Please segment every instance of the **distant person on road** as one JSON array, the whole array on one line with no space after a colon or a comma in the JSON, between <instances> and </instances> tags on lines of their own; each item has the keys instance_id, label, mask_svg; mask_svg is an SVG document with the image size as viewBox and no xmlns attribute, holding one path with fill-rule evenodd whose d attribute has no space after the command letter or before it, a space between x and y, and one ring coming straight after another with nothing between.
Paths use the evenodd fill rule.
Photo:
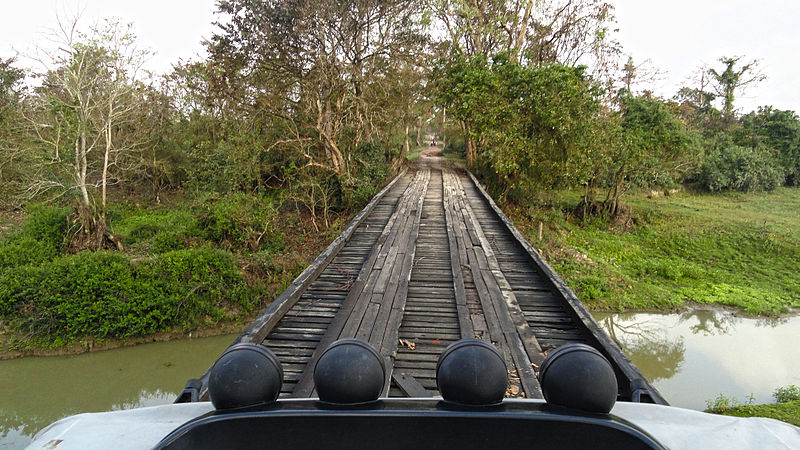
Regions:
<instances>
[{"instance_id":1,"label":"distant person on road","mask_svg":"<svg viewBox=\"0 0 800 450\"><path fill-rule=\"evenodd\" d=\"M436 145L436 141L434 137L431 142L431 146L435 146Z\"/></svg>"}]
</instances>

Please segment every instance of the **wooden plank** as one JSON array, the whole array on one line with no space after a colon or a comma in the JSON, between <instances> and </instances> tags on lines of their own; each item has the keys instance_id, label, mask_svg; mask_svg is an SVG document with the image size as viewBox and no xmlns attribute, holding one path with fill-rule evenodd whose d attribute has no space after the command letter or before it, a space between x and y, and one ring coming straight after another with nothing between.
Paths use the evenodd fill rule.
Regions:
<instances>
[{"instance_id":1,"label":"wooden plank","mask_svg":"<svg viewBox=\"0 0 800 450\"><path fill-rule=\"evenodd\" d=\"M382 339L379 343L375 342L383 356L392 362L397 352L399 329L403 316L413 264L419 232L424 203L428 190L430 179L430 170L424 170L424 181L416 205L412 227L409 231L408 240L404 252L405 256L402 267L402 271L399 275L400 282L391 302L391 310ZM390 386L390 380L388 376L384 386L383 394L387 396ZM386 373L391 374L393 370L393 364L389 364Z\"/></svg>"},{"instance_id":2,"label":"wooden plank","mask_svg":"<svg viewBox=\"0 0 800 450\"><path fill-rule=\"evenodd\" d=\"M567 303L571 308L572 314L584 326L599 345L602 352L607 357L631 380L638 378L647 380L641 372L622 351L618 345L604 333L600 327L574 293L516 228L483 188L473 174L467 173L470 179L477 190L505 228L521 246L525 251L526 255L546 281ZM654 400L657 404L669 404L653 386L648 383L648 387Z\"/></svg>"},{"instance_id":3,"label":"wooden plank","mask_svg":"<svg viewBox=\"0 0 800 450\"><path fill-rule=\"evenodd\" d=\"M540 388L523 343L506 307L504 297L493 274L489 269L489 262L486 255L492 249L484 247L485 241L480 226L474 217L465 196L456 194L453 203L458 206L454 210L458 222L456 228L467 245L468 261L476 291L483 309L484 317L489 329L489 337L498 343L509 368L515 368L526 395L533 398L542 397ZM460 180L451 177L448 181L460 187ZM463 188L457 187L450 192L463 193Z\"/></svg>"},{"instance_id":4,"label":"wooden plank","mask_svg":"<svg viewBox=\"0 0 800 450\"><path fill-rule=\"evenodd\" d=\"M322 338L308 364L308 368L299 380L292 394L293 397L308 397L313 394L313 368L321 355L330 344L340 338L342 330L347 323L353 309L365 288L372 272L373 266L383 246L378 243L374 246L370 256L360 271L358 277L351 288L339 311L329 326L327 332ZM397 207L387 223L387 227L382 231L381 238L385 239L391 232L388 228L396 222L400 209ZM406 189L408 193L413 188L414 180Z\"/></svg>"},{"instance_id":5,"label":"wooden plank","mask_svg":"<svg viewBox=\"0 0 800 450\"><path fill-rule=\"evenodd\" d=\"M391 376L396 386L400 388L408 397L413 397L417 398L424 397L432 397L431 393L424 388L413 376L402 373L398 373Z\"/></svg>"},{"instance_id":6,"label":"wooden plank","mask_svg":"<svg viewBox=\"0 0 800 450\"><path fill-rule=\"evenodd\" d=\"M458 244L454 229L456 220L452 208L452 197L450 193L452 186L448 177L443 177L443 204L445 212L445 217L450 257L450 263L456 304L461 336L463 338L473 338L475 335L474 329L467 304L464 282L461 267L465 262L461 260Z\"/></svg>"}]
</instances>

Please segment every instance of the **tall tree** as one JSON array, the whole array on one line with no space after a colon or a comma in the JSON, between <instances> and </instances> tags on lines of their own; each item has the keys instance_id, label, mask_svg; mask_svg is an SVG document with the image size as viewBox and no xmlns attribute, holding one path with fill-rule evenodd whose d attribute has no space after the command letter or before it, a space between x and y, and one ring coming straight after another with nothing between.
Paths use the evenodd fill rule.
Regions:
<instances>
[{"instance_id":1,"label":"tall tree","mask_svg":"<svg viewBox=\"0 0 800 450\"><path fill-rule=\"evenodd\" d=\"M22 81L24 77L24 71L14 66L15 62L15 58L0 59L0 196L0 206L12 206L16 200L15 193L24 177L26 153L23 145L24 135L20 129L21 115L23 106L22 91Z\"/></svg>"},{"instance_id":2,"label":"tall tree","mask_svg":"<svg viewBox=\"0 0 800 450\"><path fill-rule=\"evenodd\" d=\"M725 119L730 122L735 118L734 102L737 91L741 92L748 87L766 79L766 76L761 73L758 68L759 60L753 60L740 64L744 56L735 56L733 57L722 57L718 60L724 65L724 70L720 72L715 69L709 69L709 74L712 75L717 94L723 99L723 107L722 112ZM736 67L738 63L740 67Z\"/></svg>"},{"instance_id":3,"label":"tall tree","mask_svg":"<svg viewBox=\"0 0 800 450\"><path fill-rule=\"evenodd\" d=\"M417 64L418 49L424 43L422 14L416 3L407 1L351 0L347 1L297 0L256 1L252 0L226 0L219 2L220 11L230 19L212 39L212 59L222 66L226 77L241 77L249 88L236 100L281 123L291 133L274 145L289 146L306 159L306 164L343 175L347 170L348 152L379 136L389 113L386 101L389 83L400 71Z\"/></svg>"},{"instance_id":4,"label":"tall tree","mask_svg":"<svg viewBox=\"0 0 800 450\"><path fill-rule=\"evenodd\" d=\"M79 202L79 216L87 245L96 248L102 245L106 230L106 209L108 205L108 186L121 178L124 165L137 145L124 131L131 123L132 115L141 100L140 69L146 53L138 49L130 27L111 20L87 33L79 32L76 18L70 22L62 22L58 36L58 49L44 50L40 59L47 69L42 86L38 89L34 98L35 108L29 121L42 149L35 172L28 186L29 198L50 192L58 197L77 190ZM99 189L99 205L95 198L95 189ZM110 170L117 170L112 178Z\"/></svg>"},{"instance_id":5,"label":"tall tree","mask_svg":"<svg viewBox=\"0 0 800 450\"><path fill-rule=\"evenodd\" d=\"M713 77L710 73L710 69L707 65L703 64L689 76L673 98L681 104L681 115L689 122L695 126L704 129L708 128L712 120L717 120L720 116L720 112L713 107L713 102L716 96L712 89L711 85Z\"/></svg>"}]
</instances>

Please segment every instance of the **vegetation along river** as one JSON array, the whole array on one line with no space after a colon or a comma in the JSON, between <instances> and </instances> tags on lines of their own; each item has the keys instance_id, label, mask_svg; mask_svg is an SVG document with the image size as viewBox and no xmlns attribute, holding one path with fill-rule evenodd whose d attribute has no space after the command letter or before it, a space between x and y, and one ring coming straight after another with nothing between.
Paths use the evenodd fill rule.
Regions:
<instances>
[{"instance_id":1,"label":"vegetation along river","mask_svg":"<svg viewBox=\"0 0 800 450\"><path fill-rule=\"evenodd\" d=\"M236 335L225 335L216 337L147 344L79 355L58 357L37 357L0 361L0 449L21 448L28 444L36 432L56 420L76 413L116 410L172 403L188 379L202 374L234 339Z\"/></svg>"}]
</instances>

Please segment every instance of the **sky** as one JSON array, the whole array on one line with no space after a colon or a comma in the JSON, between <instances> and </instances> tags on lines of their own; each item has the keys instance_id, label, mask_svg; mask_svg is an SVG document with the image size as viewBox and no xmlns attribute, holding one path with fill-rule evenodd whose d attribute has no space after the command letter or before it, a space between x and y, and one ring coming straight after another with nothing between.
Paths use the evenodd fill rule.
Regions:
<instances>
[{"instance_id":1,"label":"sky","mask_svg":"<svg viewBox=\"0 0 800 450\"><path fill-rule=\"evenodd\" d=\"M768 78L738 98L735 105L742 112L748 112L760 105L772 105L777 108L800 111L800 7L800 2L793 0L640 0L609 0L616 8L618 38L625 53L633 56L635 65L650 59L649 65L663 72L664 76L652 89L658 96L671 97L691 73L704 63L721 70L722 66L716 61L723 56L744 56L746 60L759 59L761 70ZM203 54L202 40L211 36L215 28L212 23L215 19L215 0L4 0L0 20L0 57L31 54L35 43L43 43L47 30L57 27L57 14L68 16L82 10L80 24L88 26L106 17L117 17L133 23L141 46L156 51L146 67L157 72L164 72L181 59L197 58ZM20 56L20 64L34 68L35 63Z\"/></svg>"}]
</instances>

